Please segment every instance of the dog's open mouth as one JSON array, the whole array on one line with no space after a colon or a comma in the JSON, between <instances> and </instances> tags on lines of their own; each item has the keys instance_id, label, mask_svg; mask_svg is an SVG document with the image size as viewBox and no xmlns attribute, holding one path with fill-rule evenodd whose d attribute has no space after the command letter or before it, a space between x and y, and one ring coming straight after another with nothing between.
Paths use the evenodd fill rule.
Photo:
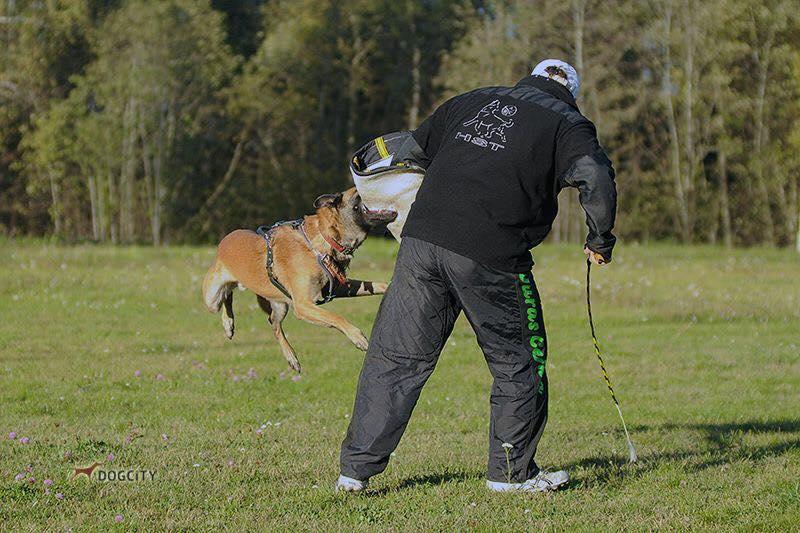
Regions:
<instances>
[{"instance_id":1,"label":"dog's open mouth","mask_svg":"<svg viewBox=\"0 0 800 533\"><path fill-rule=\"evenodd\" d=\"M371 223L388 223L394 221L398 214L396 211L388 209L371 209L362 203L362 211L365 217L365 219Z\"/></svg>"}]
</instances>

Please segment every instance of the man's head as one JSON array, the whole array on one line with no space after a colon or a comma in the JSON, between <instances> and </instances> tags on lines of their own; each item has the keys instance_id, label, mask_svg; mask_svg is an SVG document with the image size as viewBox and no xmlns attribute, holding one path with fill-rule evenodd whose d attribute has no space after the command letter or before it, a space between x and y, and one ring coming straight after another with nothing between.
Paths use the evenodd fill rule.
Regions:
<instances>
[{"instance_id":1,"label":"man's head","mask_svg":"<svg viewBox=\"0 0 800 533\"><path fill-rule=\"evenodd\" d=\"M576 70L569 64L557 59L547 59L540 62L532 71L531 75L535 76L539 76L551 79L565 86L576 99L580 88L580 78Z\"/></svg>"}]
</instances>

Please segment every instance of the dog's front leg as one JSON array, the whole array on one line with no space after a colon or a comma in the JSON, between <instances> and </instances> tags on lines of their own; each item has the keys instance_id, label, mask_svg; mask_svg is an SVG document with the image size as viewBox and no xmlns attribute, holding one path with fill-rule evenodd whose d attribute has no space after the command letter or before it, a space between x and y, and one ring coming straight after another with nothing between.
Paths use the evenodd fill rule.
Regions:
<instances>
[{"instance_id":1,"label":"dog's front leg","mask_svg":"<svg viewBox=\"0 0 800 533\"><path fill-rule=\"evenodd\" d=\"M379 282L365 281L353 279L347 279L345 284L338 284L334 290L334 297L352 297L384 294L388 286L388 283Z\"/></svg>"},{"instance_id":2,"label":"dog's front leg","mask_svg":"<svg viewBox=\"0 0 800 533\"><path fill-rule=\"evenodd\" d=\"M368 346L368 340L358 328L341 316L317 306L313 301L305 299L299 299L295 298L293 304L295 316L299 319L313 324L336 328L347 336L350 341L357 347L363 351L366 351Z\"/></svg>"}]
</instances>

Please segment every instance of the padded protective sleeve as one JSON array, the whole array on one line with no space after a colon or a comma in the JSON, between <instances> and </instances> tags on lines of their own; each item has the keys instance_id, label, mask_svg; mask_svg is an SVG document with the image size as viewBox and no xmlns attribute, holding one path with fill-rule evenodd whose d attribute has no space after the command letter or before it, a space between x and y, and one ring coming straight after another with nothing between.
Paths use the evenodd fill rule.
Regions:
<instances>
[{"instance_id":1,"label":"padded protective sleeve","mask_svg":"<svg viewBox=\"0 0 800 533\"><path fill-rule=\"evenodd\" d=\"M597 141L596 132L593 124L588 120L571 126L559 138L557 150L557 166L559 178L559 187L573 186L579 190L579 200L586 214L586 223L588 228L586 247L610 260L616 238L612 232L615 220L617 195L615 181L615 173L611 162Z\"/></svg>"}]
</instances>

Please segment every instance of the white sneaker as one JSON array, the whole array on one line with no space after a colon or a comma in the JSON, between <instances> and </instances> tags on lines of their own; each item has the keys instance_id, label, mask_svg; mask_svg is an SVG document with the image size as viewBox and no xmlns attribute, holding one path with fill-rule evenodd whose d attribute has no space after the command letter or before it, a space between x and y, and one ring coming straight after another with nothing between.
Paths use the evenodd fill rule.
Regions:
<instances>
[{"instance_id":1,"label":"white sneaker","mask_svg":"<svg viewBox=\"0 0 800 533\"><path fill-rule=\"evenodd\" d=\"M363 481L352 478L346 476L340 475L336 483L335 490L338 492L360 492L367 488L368 483L367 479Z\"/></svg>"},{"instance_id":2,"label":"white sneaker","mask_svg":"<svg viewBox=\"0 0 800 533\"><path fill-rule=\"evenodd\" d=\"M487 480L487 488L496 492L516 491L525 492L544 492L556 490L565 484L569 481L569 476L567 472L562 470L554 472L541 471L533 478L521 483L508 483L491 481Z\"/></svg>"}]
</instances>

